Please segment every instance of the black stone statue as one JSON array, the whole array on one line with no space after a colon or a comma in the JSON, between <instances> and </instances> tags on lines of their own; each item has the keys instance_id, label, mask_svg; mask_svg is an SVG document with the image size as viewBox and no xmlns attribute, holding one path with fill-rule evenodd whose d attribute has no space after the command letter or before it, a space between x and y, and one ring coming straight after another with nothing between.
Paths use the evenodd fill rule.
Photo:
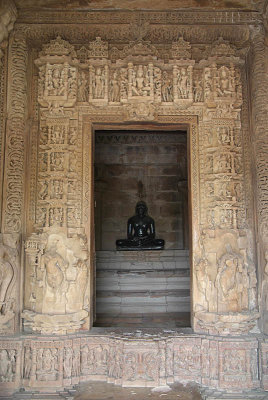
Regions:
<instances>
[{"instance_id":1,"label":"black stone statue","mask_svg":"<svg viewBox=\"0 0 268 400\"><path fill-rule=\"evenodd\" d=\"M162 250L164 247L164 240L155 238L155 226L153 218L147 215L148 208L145 202L139 201L136 205L136 214L128 220L127 227L127 239L120 239L116 241L116 246L117 250Z\"/></svg>"}]
</instances>

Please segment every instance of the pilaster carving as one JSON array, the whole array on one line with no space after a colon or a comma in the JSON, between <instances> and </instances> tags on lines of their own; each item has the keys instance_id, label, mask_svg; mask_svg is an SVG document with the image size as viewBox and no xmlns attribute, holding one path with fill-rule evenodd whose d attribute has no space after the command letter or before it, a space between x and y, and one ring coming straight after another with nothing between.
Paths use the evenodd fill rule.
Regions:
<instances>
[{"instance_id":1,"label":"pilaster carving","mask_svg":"<svg viewBox=\"0 0 268 400\"><path fill-rule=\"evenodd\" d=\"M268 173L267 168L268 146L268 118L267 95L268 88L267 67L266 59L267 55L267 49L265 46L265 36L261 26L252 29L251 36L252 43L251 56L251 80L252 115L254 142L254 160L256 171L256 191L258 236L258 240L260 248L259 261L261 269L261 276L264 281L266 280L266 254L268 250L268 196L267 179ZM263 300L262 304L263 322L263 328L264 332L268 333L268 309ZM263 291L261 296L265 297L266 295Z\"/></svg>"},{"instance_id":2,"label":"pilaster carving","mask_svg":"<svg viewBox=\"0 0 268 400\"><path fill-rule=\"evenodd\" d=\"M21 31L15 33L11 40L10 53L9 81L10 83L8 95L8 107L7 112L8 116L7 127L6 154L5 159L5 173L4 196L3 231L7 233L16 233L21 231L22 225L22 215L24 211L24 160L25 128L27 89L27 81L26 77L28 49L27 48L26 39Z\"/></svg>"}]
</instances>

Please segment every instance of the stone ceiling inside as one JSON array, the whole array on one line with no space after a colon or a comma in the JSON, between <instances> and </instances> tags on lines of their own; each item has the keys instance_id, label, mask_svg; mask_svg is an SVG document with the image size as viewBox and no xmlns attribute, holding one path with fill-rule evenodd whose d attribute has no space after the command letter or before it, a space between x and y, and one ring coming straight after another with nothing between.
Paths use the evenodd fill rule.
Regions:
<instances>
[{"instance_id":1,"label":"stone ceiling inside","mask_svg":"<svg viewBox=\"0 0 268 400\"><path fill-rule=\"evenodd\" d=\"M185 8L193 8L214 10L231 9L236 9L258 11L263 11L267 0L15 0L15 3L18 9L68 9L72 10L77 9L109 9L150 10L175 10Z\"/></svg>"}]
</instances>

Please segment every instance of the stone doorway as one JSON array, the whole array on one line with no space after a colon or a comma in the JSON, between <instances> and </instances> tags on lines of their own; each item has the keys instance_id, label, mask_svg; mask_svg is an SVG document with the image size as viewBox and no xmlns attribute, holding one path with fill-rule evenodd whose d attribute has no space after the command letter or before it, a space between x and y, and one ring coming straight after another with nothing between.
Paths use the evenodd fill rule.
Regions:
<instances>
[{"instance_id":1,"label":"stone doorway","mask_svg":"<svg viewBox=\"0 0 268 400\"><path fill-rule=\"evenodd\" d=\"M140 126L130 126L119 129L95 130L95 235L96 257L96 326L168 327L172 328L190 326L190 279L189 256L188 180L187 163L187 131L182 129L141 124ZM135 205L140 199L147 203L150 216L154 218L156 226L156 237L165 239L165 251L116 251L115 243L117 239L126 237L126 227L128 218L134 214Z\"/></svg>"}]
</instances>

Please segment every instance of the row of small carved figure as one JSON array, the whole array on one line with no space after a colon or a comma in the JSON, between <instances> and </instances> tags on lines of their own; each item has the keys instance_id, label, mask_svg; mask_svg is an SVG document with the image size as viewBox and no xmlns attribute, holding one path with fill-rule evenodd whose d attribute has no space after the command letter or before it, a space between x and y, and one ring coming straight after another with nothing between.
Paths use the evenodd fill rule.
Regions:
<instances>
[{"instance_id":1,"label":"row of small carved figure","mask_svg":"<svg viewBox=\"0 0 268 400\"><path fill-rule=\"evenodd\" d=\"M198 70L193 71L193 65L183 67L173 66L173 70L162 70L152 64L146 65L130 65L126 68L109 69L108 65L95 67L91 65L88 71L81 71L78 76L76 68L63 64L48 64L40 67L39 76L39 91L38 95L39 99L60 98L68 97L69 99L77 97L79 101L84 102L98 100L103 100L113 102L118 102L137 97L152 98L156 101L161 102L172 102L178 100L193 100L196 102L201 102L213 96L217 98L227 97L235 97L240 83L240 74L231 66L230 68L223 66L219 68L206 68L202 71Z\"/></svg>"},{"instance_id":2,"label":"row of small carved figure","mask_svg":"<svg viewBox=\"0 0 268 400\"><path fill-rule=\"evenodd\" d=\"M149 349L139 352L134 351L130 349L123 354L121 349L113 346L98 345L92 346L87 345L61 348L41 348L35 349L28 346L24 348L23 368L22 378L26 380L31 379L42 382L76 378L80 376L92 376L96 375L103 376L107 376L117 379L123 378L127 381L143 380L144 381L157 381L160 366L163 361L166 366L166 373L170 375L181 375L185 374L189 377L201 373L201 350L200 346L193 343L191 345L187 344L179 347L179 350L169 348L164 358L157 355L157 349ZM243 375L248 373L247 368L248 358L246 349L226 349L222 359L223 367L223 371L229 375L234 374ZM19 359L18 354L19 350L11 349L0 349L0 382L14 382L16 377L17 363ZM216 361L217 360L211 360L212 363Z\"/></svg>"},{"instance_id":3,"label":"row of small carved figure","mask_svg":"<svg viewBox=\"0 0 268 400\"><path fill-rule=\"evenodd\" d=\"M29 379L34 375L38 381L54 381L58 379L60 374L60 352L63 352L62 376L66 379L83 375L107 375L116 378L121 378L123 369L123 359L124 361L124 375L127 380L133 380L139 378L149 381L154 380L158 370L158 365L155 352L146 351L139 355L133 352L128 352L124 355L112 347L99 346L91 347L85 345L80 348L77 346L73 348L69 347L64 348L64 350L47 348L34 350L35 354L33 357L33 350L29 347L25 347L24 358L23 379ZM7 352L6 365L7 367L11 361ZM6 376L8 369L6 366Z\"/></svg>"}]
</instances>

